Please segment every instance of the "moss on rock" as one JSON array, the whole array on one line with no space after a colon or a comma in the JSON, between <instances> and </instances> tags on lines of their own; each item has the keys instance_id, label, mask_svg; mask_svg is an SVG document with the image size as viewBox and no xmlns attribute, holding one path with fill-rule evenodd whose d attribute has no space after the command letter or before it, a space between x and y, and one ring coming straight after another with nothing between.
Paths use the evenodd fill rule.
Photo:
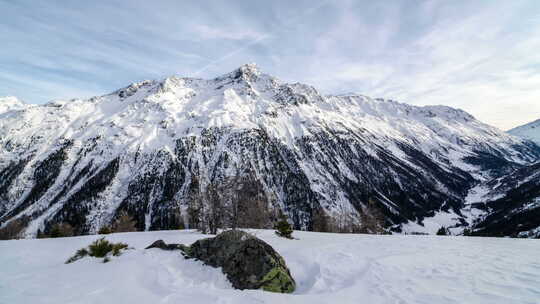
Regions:
<instances>
[{"instance_id":1,"label":"moss on rock","mask_svg":"<svg viewBox=\"0 0 540 304\"><path fill-rule=\"evenodd\" d=\"M276 267L270 270L263 278L260 283L262 289L266 291L282 293L290 293L294 292L295 288L295 283L288 272L280 266L276 266Z\"/></svg>"}]
</instances>

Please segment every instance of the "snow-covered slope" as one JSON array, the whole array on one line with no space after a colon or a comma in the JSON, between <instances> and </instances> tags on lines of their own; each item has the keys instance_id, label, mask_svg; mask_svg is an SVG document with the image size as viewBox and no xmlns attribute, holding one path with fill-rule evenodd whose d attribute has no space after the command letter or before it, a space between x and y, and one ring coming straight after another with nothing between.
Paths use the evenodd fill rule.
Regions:
<instances>
[{"instance_id":1,"label":"snow-covered slope","mask_svg":"<svg viewBox=\"0 0 540 304\"><path fill-rule=\"evenodd\" d=\"M284 211L299 229L358 231L362 223L382 213L386 225L398 230L401 223L409 221L417 223L436 212L452 210L459 214L468 190L478 182L512 171L540 159L540 147L480 122L464 111L442 106L418 107L392 101L357 95L323 96L313 87L297 83L285 83L260 71L253 65L245 65L230 73L210 80L174 77L161 80L136 83L107 95L84 100L57 101L0 114L0 224L19 219L27 225L26 236L33 236L40 230L48 231L53 223L67 222L76 228L76 233L90 233L111 222L123 211L133 216L140 230L175 228L182 224L193 227L196 223L186 208L212 185L218 187L232 177L239 177L261 189L268 215Z\"/></svg>"},{"instance_id":2,"label":"snow-covered slope","mask_svg":"<svg viewBox=\"0 0 540 304\"><path fill-rule=\"evenodd\" d=\"M134 248L104 264L99 259L85 258L71 264L63 264L78 249L86 246L99 236L90 236L56 239L0 241L0 303L195 303L328 303L353 304L360 303L428 303L447 304L451 303L504 304L537 303L539 298L540 266L537 255L540 250L540 241L513 239L419 236L384 236L303 232L293 232L299 240L289 240L277 237L272 230L256 230L255 234L273 246L284 258L297 284L297 290L292 294L278 294L255 290L234 290L220 270L205 266L201 262L184 259L178 252L144 248L159 238L169 243L189 244L205 236L191 231L164 231L127 233L107 235L107 240L124 242Z\"/></svg>"},{"instance_id":3,"label":"snow-covered slope","mask_svg":"<svg viewBox=\"0 0 540 304\"><path fill-rule=\"evenodd\" d=\"M481 186L485 189L489 189L482 196L478 197L475 206L479 209L484 211L476 220L474 227L474 233L478 235L499 236L516 236L523 237L540 238L540 162L535 164L521 168L510 174L484 183Z\"/></svg>"},{"instance_id":4,"label":"snow-covered slope","mask_svg":"<svg viewBox=\"0 0 540 304\"><path fill-rule=\"evenodd\" d=\"M538 145L540 145L540 119L530 123L514 128L508 131L509 134L533 141L534 142Z\"/></svg>"},{"instance_id":5,"label":"snow-covered slope","mask_svg":"<svg viewBox=\"0 0 540 304\"><path fill-rule=\"evenodd\" d=\"M540 238L540 162L522 167L508 174L488 180L479 184L470 190L468 195L465 199L465 204L459 215L451 210L436 212L434 216L423 218L423 225L410 222L402 225L402 230L407 233L426 233L433 234L441 227L446 227L454 235L462 234L466 228L472 235L485 236Z\"/></svg>"}]
</instances>

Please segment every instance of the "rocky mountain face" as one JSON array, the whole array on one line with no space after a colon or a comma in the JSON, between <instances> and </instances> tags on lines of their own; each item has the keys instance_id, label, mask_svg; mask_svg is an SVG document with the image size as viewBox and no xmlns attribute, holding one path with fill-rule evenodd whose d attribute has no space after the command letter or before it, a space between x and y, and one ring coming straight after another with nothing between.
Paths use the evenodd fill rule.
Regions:
<instances>
[{"instance_id":1,"label":"rocky mountain face","mask_svg":"<svg viewBox=\"0 0 540 304\"><path fill-rule=\"evenodd\" d=\"M27 238L48 230L56 223L70 223L78 234L93 233L125 213L132 215L140 231L198 226L205 218L215 224L266 227L282 212L293 222L296 229L340 231L369 231L378 225L398 232L404 222L419 222L437 212L450 210L460 216L469 190L480 183L525 168L540 159L540 148L532 142L517 138L480 122L464 111L442 106L416 106L358 95L324 96L311 86L297 83L286 83L259 71L255 65L245 65L230 73L210 80L174 77L161 80L136 83L107 95L82 100L56 101L41 105L3 106L0 99L0 222L4 227L15 220L22 222Z\"/></svg>"},{"instance_id":2,"label":"rocky mountain face","mask_svg":"<svg viewBox=\"0 0 540 304\"><path fill-rule=\"evenodd\" d=\"M509 134L519 137L535 142L538 145L540 145L540 119L530 123L514 128L508 131Z\"/></svg>"}]
</instances>

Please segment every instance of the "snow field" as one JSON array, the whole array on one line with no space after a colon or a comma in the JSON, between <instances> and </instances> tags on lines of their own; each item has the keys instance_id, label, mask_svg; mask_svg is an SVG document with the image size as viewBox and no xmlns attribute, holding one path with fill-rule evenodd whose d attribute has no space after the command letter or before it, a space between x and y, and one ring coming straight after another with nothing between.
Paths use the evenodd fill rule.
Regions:
<instances>
[{"instance_id":1,"label":"snow field","mask_svg":"<svg viewBox=\"0 0 540 304\"><path fill-rule=\"evenodd\" d=\"M107 235L108 240L125 242L134 248L104 264L98 259L86 258L69 265L63 263L78 249L84 247L100 236L87 236L68 238L0 241L0 303L311 303L537 303L540 298L540 262L537 258L540 242L536 240L422 236L385 236L299 232L294 233L298 240L279 239L271 230L249 230L275 248L285 259L297 283L297 288L294 294L278 294L255 290L234 290L220 270L206 266L198 261L184 259L179 252L170 252L157 249L143 250L146 246L160 238L166 242L190 244L200 238L207 237L192 230L149 232L123 233Z\"/></svg>"}]
</instances>

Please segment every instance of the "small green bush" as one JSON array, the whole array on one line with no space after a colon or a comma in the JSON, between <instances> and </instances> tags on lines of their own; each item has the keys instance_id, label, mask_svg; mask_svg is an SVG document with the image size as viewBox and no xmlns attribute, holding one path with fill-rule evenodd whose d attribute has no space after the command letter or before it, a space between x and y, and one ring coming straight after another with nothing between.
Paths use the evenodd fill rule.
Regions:
<instances>
[{"instance_id":1,"label":"small green bush","mask_svg":"<svg viewBox=\"0 0 540 304\"><path fill-rule=\"evenodd\" d=\"M99 239L94 241L86 248L79 249L74 256L73 256L66 261L66 264L74 262L78 260L87 256L90 256L98 258L104 258L103 262L105 263L110 261L110 255L115 256L120 256L123 250L128 249L128 245L124 243L112 243L104 238Z\"/></svg>"},{"instance_id":2,"label":"small green bush","mask_svg":"<svg viewBox=\"0 0 540 304\"><path fill-rule=\"evenodd\" d=\"M121 255L121 250L127 249L128 247L128 245L124 243L114 243L112 247L112 254L113 256L117 256Z\"/></svg>"},{"instance_id":3,"label":"small green bush","mask_svg":"<svg viewBox=\"0 0 540 304\"><path fill-rule=\"evenodd\" d=\"M76 261L89 255L87 248L82 248L78 250L77 250L76 254L68 259L66 262L66 264L68 264Z\"/></svg>"},{"instance_id":4,"label":"small green bush","mask_svg":"<svg viewBox=\"0 0 540 304\"><path fill-rule=\"evenodd\" d=\"M292 227L284 216L277 222L276 227L276 234L282 237L292 239L292 235L293 231Z\"/></svg>"},{"instance_id":5,"label":"small green bush","mask_svg":"<svg viewBox=\"0 0 540 304\"><path fill-rule=\"evenodd\" d=\"M105 257L108 253L112 251L113 245L108 241L104 238L102 238L95 241L91 244L88 247L90 256L97 257Z\"/></svg>"}]
</instances>

